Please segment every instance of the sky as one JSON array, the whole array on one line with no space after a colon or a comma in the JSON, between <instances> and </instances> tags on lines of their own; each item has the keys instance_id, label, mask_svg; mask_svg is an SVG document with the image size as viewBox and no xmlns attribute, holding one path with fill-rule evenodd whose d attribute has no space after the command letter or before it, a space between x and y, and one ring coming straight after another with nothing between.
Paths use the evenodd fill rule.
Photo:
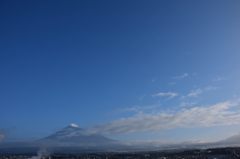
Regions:
<instances>
[{"instance_id":1,"label":"sky","mask_svg":"<svg viewBox=\"0 0 240 159\"><path fill-rule=\"evenodd\" d=\"M25 0L21 1L7 0L1 0L0 6L0 140L30 140L44 137L64 127L70 123L75 123L82 127L116 139L128 141L159 141L164 142L187 141L208 141L219 140L240 133L240 75L239 71L240 65L240 0L201 0L197 1L187 0L150 0L146 1L140 0L104 0L100 1L94 0L73 1L53 0L49 1L43 0Z\"/></svg>"}]
</instances>

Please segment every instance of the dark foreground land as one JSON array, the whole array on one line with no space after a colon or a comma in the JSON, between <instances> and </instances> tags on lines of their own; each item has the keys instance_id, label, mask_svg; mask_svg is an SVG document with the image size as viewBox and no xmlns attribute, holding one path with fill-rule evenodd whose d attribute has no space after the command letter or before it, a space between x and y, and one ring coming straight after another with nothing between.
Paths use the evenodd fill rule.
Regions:
<instances>
[{"instance_id":1,"label":"dark foreground land","mask_svg":"<svg viewBox=\"0 0 240 159\"><path fill-rule=\"evenodd\" d=\"M216 148L212 149L196 150L192 150L164 151L160 151L138 152L124 152L126 153L121 152L95 153L90 153L70 154L64 154L66 153L60 154L61 153L48 155L44 154L40 155L32 154L2 154L0 155L0 159L240 159L240 147L235 147L237 148Z\"/></svg>"}]
</instances>

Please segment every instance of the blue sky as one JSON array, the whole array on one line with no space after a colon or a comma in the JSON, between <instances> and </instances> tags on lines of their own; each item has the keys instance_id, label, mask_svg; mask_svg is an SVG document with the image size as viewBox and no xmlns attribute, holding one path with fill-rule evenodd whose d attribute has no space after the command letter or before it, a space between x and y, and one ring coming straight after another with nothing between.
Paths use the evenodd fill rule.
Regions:
<instances>
[{"instance_id":1,"label":"blue sky","mask_svg":"<svg viewBox=\"0 0 240 159\"><path fill-rule=\"evenodd\" d=\"M212 140L217 140L240 132L240 107L239 102L240 76L238 68L240 68L240 20L240 2L236 0L210 0L193 1L189 0L151 1L56 1L4 1L0 1L0 109L0 131L8 140L33 139L45 136L71 123L76 123L85 128L91 129L121 140L157 140L161 141Z\"/></svg>"}]
</instances>

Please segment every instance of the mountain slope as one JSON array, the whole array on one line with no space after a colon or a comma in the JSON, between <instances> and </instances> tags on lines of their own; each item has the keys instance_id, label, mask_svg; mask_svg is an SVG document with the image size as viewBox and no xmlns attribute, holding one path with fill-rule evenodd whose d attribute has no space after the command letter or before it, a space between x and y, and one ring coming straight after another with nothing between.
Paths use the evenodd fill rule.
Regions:
<instances>
[{"instance_id":1,"label":"mountain slope","mask_svg":"<svg viewBox=\"0 0 240 159\"><path fill-rule=\"evenodd\" d=\"M223 140L219 142L219 143L227 145L238 146L240 145L240 134L235 134L237 135L234 135Z\"/></svg>"},{"instance_id":2,"label":"mountain slope","mask_svg":"<svg viewBox=\"0 0 240 159\"><path fill-rule=\"evenodd\" d=\"M108 145L117 144L117 141L110 139L102 135L98 134L91 133L79 127L78 125L74 124L70 124L70 125L55 133L38 141L40 144L56 146L104 146Z\"/></svg>"}]
</instances>

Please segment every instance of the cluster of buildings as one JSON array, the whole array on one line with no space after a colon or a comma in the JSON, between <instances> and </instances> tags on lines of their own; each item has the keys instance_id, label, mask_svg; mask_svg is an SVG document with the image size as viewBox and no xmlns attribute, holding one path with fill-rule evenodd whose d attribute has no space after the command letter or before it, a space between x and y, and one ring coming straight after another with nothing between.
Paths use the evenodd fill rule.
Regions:
<instances>
[{"instance_id":1,"label":"cluster of buildings","mask_svg":"<svg viewBox=\"0 0 240 159\"><path fill-rule=\"evenodd\" d=\"M35 156L32 154L0 154L0 159L240 159L240 148L215 148L217 149L196 150L185 150L167 151L135 152L128 152L122 153L118 152L112 153L90 153L70 154L53 154L49 155Z\"/></svg>"}]
</instances>

